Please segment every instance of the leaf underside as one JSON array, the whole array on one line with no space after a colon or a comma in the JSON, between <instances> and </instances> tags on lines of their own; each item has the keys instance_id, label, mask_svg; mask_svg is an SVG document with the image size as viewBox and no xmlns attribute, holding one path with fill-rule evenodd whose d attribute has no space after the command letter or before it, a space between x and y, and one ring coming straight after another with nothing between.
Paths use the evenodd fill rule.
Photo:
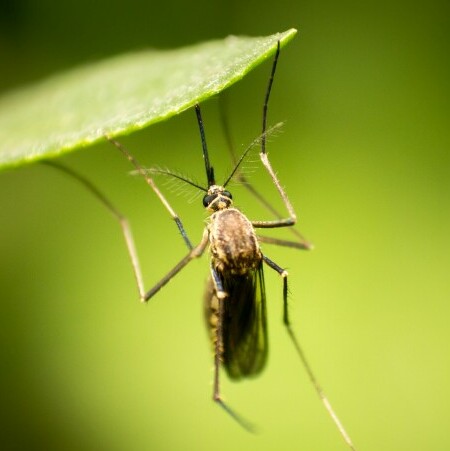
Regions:
<instances>
[{"instance_id":1,"label":"leaf underside","mask_svg":"<svg viewBox=\"0 0 450 451\"><path fill-rule=\"evenodd\" d=\"M54 76L32 86L20 89L0 99L0 169L24 164L45 158L51 158L104 139L105 134L112 137L125 134L169 118L218 93L239 80L274 53L277 41L284 45L295 36L297 30L291 29L285 32L259 38L230 36L222 40L212 41L178 49L165 51L148 50L126 54L77 68Z\"/></svg>"}]
</instances>

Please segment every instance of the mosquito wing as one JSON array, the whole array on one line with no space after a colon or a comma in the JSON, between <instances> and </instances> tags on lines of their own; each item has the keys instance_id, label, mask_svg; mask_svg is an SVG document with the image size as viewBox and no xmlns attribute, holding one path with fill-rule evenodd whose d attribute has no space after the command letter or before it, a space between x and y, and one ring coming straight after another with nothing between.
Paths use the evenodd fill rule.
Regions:
<instances>
[{"instance_id":1,"label":"mosquito wing","mask_svg":"<svg viewBox=\"0 0 450 451\"><path fill-rule=\"evenodd\" d=\"M222 320L222 337L221 361L230 378L237 379L259 375L264 367L267 359L268 349L266 318L266 303L262 261L258 268L250 271L244 275L234 275L220 274L223 286L228 295L224 300L224 314ZM207 321L214 341L216 338L216 330L219 319L218 304L213 281L209 279L205 299Z\"/></svg>"}]
</instances>

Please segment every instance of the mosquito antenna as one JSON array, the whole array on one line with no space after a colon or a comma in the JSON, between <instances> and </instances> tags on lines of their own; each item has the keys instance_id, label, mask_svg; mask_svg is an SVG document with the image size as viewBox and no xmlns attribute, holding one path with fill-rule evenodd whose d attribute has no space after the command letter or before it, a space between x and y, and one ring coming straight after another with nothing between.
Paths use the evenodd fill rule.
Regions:
<instances>
[{"instance_id":1,"label":"mosquito antenna","mask_svg":"<svg viewBox=\"0 0 450 451\"><path fill-rule=\"evenodd\" d=\"M208 187L215 185L214 171L213 167L211 167L209 159L204 129L200 108L199 104L196 104L195 107L199 129L201 137L203 153L204 163L205 161L205 167L207 178Z\"/></svg>"},{"instance_id":2,"label":"mosquito antenna","mask_svg":"<svg viewBox=\"0 0 450 451\"><path fill-rule=\"evenodd\" d=\"M280 41L277 41L277 47L272 67L271 75L270 76L267 89L264 103L263 108L262 134L261 151L262 155L266 153L266 134L267 114L268 104L271 91L272 87L278 59L280 52Z\"/></svg>"},{"instance_id":3,"label":"mosquito antenna","mask_svg":"<svg viewBox=\"0 0 450 451\"><path fill-rule=\"evenodd\" d=\"M279 122L268 129L264 131L264 134L259 136L252 141L241 155L237 161L229 176L223 184L222 186L225 187L230 181L237 171L242 162L250 151L256 146L261 143L262 143L266 136L273 133L282 127L284 123ZM243 183L248 183L247 181Z\"/></svg>"},{"instance_id":4,"label":"mosquito antenna","mask_svg":"<svg viewBox=\"0 0 450 451\"><path fill-rule=\"evenodd\" d=\"M208 192L208 189L203 187L191 180L170 170L166 169L155 168L151 168L150 167L149 172L153 174L160 174L172 177L182 181L202 191L207 192Z\"/></svg>"}]
</instances>

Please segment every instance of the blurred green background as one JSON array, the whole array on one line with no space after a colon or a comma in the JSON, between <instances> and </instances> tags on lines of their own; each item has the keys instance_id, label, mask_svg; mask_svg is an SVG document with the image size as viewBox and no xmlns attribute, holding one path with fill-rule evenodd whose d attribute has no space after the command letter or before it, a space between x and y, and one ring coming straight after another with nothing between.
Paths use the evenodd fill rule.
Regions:
<instances>
[{"instance_id":1,"label":"blurred green background","mask_svg":"<svg viewBox=\"0 0 450 451\"><path fill-rule=\"evenodd\" d=\"M448 1L314 2L228 2L56 1L7 0L0 3L0 90L5 91L81 63L141 47L172 48L231 34L266 35L296 26L300 35L282 52L269 112L269 123L286 120L284 132L269 143L272 162L296 207L301 231L317 246L310 254L265 245L265 253L290 272L290 303L294 326L322 385L359 450L446 450L450 448L449 275L450 186L449 167L449 35L450 5ZM211 401L212 357L202 318L203 286L207 276L207 257L192 263L145 307L140 304L120 230L101 205L73 181L46 166L34 165L0 173L0 332L1 448L7 450L230 450L335 450L346 449L303 371L281 323L282 306L281 283L276 273L266 270L270 343L270 363L260 378L235 384L223 378L223 391L229 403L259 426L260 434L252 436L239 428ZM61 160L91 178L132 221L147 286L156 282L186 251L172 221L148 187L138 178L128 176L129 164L106 143L67 155ZM203 180L201 149L194 112L189 112L121 140L144 164L166 166ZM226 93L234 145L246 144L259 134L262 102L270 66L266 63ZM203 105L206 133L219 181L228 171L230 163L219 119L217 98ZM205 217L199 198L194 202L167 192L193 241L199 240ZM268 217L241 189L235 189L234 200L252 218ZM259 168L251 178L274 203L280 203L266 175ZM276 236L290 238L289 233L281 231Z\"/></svg>"}]
</instances>

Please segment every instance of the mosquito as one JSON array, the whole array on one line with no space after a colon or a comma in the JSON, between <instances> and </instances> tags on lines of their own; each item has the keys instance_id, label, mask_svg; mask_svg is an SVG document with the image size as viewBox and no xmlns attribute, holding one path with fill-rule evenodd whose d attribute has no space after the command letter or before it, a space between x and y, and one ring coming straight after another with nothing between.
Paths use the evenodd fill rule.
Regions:
<instances>
[{"instance_id":1,"label":"mosquito","mask_svg":"<svg viewBox=\"0 0 450 451\"><path fill-rule=\"evenodd\" d=\"M58 163L47 161L46 163L63 171L80 182L99 199L118 221L122 230L132 265L141 301L146 303L190 262L203 254L208 247L210 252L210 275L206 285L204 297L206 322L212 339L214 354L213 400L244 428L252 431L252 425L235 412L223 399L220 387L220 368L224 369L230 378L235 380L258 375L266 365L268 352L268 342L266 318L266 297L264 281L264 265L273 270L281 277L283 286L283 322L299 357L317 393L344 440L350 449L356 449L318 382L291 326L288 309L288 272L263 253L260 246L260 242L307 250L312 247L299 233L292 229L298 238L294 241L282 240L257 234L255 229L266 229L292 227L298 221L294 209L269 160L266 148L267 137L277 126L267 128L267 111L280 51L280 41L277 45L263 105L261 136L251 143L235 163L233 170L221 185L216 183L214 169L210 162L200 105L196 104L195 109L201 139L207 186L202 186L174 172L164 169L145 169L120 142L106 135L106 139L122 152L159 198L174 220L189 251L158 283L146 291L131 229L127 220L93 184L81 175ZM199 244L193 246L180 219L150 176L154 173L178 179L204 192L203 205L210 214ZM239 172L241 164L252 149L261 145L260 159L271 178L289 215L285 219L266 202ZM234 177L239 178L244 184L277 218L272 220L250 220L239 210L233 206L233 197L227 186Z\"/></svg>"}]
</instances>

